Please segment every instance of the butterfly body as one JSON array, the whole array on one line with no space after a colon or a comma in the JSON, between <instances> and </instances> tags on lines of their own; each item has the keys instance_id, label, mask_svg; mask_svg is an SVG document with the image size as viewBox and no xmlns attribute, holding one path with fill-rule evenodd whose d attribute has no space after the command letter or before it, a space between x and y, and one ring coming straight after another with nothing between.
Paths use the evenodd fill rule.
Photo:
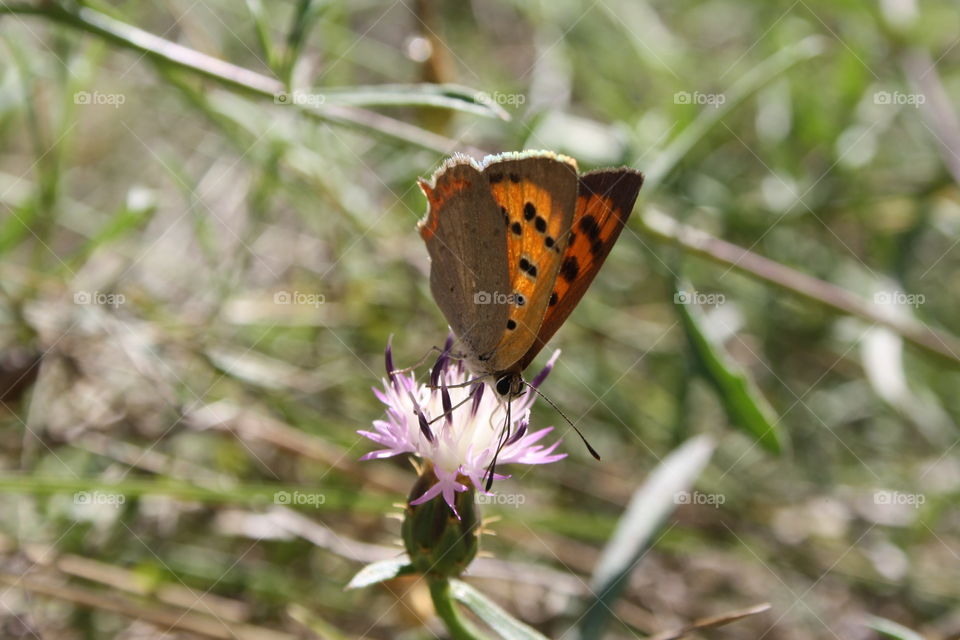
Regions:
<instances>
[{"instance_id":1,"label":"butterfly body","mask_svg":"<svg viewBox=\"0 0 960 640\"><path fill-rule=\"evenodd\" d=\"M641 173L625 168L579 174L574 159L548 152L523 152L488 157L480 163L466 156L453 156L427 181L419 181L428 201L428 213L418 226L431 258L431 291L457 338L459 352L474 373L492 379L499 395L513 397L523 392L522 373L577 304L598 271L629 216L643 180Z\"/></svg>"}]
</instances>

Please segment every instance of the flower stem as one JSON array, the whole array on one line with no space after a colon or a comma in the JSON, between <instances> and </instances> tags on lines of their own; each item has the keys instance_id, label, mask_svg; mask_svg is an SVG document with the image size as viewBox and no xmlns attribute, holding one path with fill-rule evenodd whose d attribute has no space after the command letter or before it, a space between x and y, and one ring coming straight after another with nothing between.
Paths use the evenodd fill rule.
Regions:
<instances>
[{"instance_id":1,"label":"flower stem","mask_svg":"<svg viewBox=\"0 0 960 640\"><path fill-rule=\"evenodd\" d=\"M444 578L428 578L432 600L436 611L445 624L452 640L486 640L484 636L468 621L462 617L455 604L451 592L450 582Z\"/></svg>"}]
</instances>

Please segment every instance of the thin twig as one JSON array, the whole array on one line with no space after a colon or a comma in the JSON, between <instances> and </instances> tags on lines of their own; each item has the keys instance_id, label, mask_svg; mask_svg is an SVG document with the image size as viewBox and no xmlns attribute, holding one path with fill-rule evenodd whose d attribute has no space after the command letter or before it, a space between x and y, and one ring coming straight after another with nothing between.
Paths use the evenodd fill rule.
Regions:
<instances>
[{"instance_id":1,"label":"thin twig","mask_svg":"<svg viewBox=\"0 0 960 640\"><path fill-rule=\"evenodd\" d=\"M66 6L56 2L45 2L36 4L9 3L0 5L0 14L14 14L39 16L95 35L114 44L140 53L156 64L172 66L214 81L221 85L258 98L267 98L273 101L288 89L280 81L170 41L106 15L88 7L78 6ZM315 108L294 104L305 115L322 121L344 125L382 135L446 155L459 150L475 155L483 155L483 151L463 144L458 141L372 111L344 105L326 105Z\"/></svg>"},{"instance_id":2,"label":"thin twig","mask_svg":"<svg viewBox=\"0 0 960 640\"><path fill-rule=\"evenodd\" d=\"M131 598L119 596L114 591L106 592L63 584L62 577L45 580L38 577L23 575L0 574L0 583L12 588L18 588L37 594L73 603L80 606L108 611L135 619L146 621L166 630L178 629L212 638L228 640L294 640L295 636L263 627L240 623L232 623L190 610L152 604L142 604Z\"/></svg>"},{"instance_id":3,"label":"thin twig","mask_svg":"<svg viewBox=\"0 0 960 640\"><path fill-rule=\"evenodd\" d=\"M901 57L901 64L907 77L923 97L920 107L928 128L935 139L944 163L956 181L960 185L960 119L936 69L936 63L925 49L911 49Z\"/></svg>"},{"instance_id":4,"label":"thin twig","mask_svg":"<svg viewBox=\"0 0 960 640\"><path fill-rule=\"evenodd\" d=\"M650 207L641 220L640 230L657 239L674 245L689 253L701 256L740 271L843 314L847 314L890 329L912 344L955 365L960 365L960 341L954 336L935 330L908 316L887 311L842 288L798 271L692 227L680 223Z\"/></svg>"},{"instance_id":5,"label":"thin twig","mask_svg":"<svg viewBox=\"0 0 960 640\"><path fill-rule=\"evenodd\" d=\"M693 632L723 626L750 616L764 612L771 608L770 603L762 603L745 609L738 610L721 615L698 619L691 624L678 629L666 631L652 636L647 640L677 640L686 636Z\"/></svg>"}]
</instances>

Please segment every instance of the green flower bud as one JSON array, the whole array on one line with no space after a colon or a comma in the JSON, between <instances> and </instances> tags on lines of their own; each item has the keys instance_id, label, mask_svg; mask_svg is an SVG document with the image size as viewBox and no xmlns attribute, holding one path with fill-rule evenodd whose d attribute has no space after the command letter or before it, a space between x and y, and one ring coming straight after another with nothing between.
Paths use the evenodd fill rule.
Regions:
<instances>
[{"instance_id":1,"label":"green flower bud","mask_svg":"<svg viewBox=\"0 0 960 640\"><path fill-rule=\"evenodd\" d=\"M422 495L438 481L431 465L426 465L410 493L402 529L403 539L412 564L416 570L422 574L438 577L458 577L475 557L479 544L479 527L480 521L479 508L475 501L475 490L467 478L459 479L470 489L456 494L454 502L456 513L443 500L433 499L417 505L409 504Z\"/></svg>"}]
</instances>

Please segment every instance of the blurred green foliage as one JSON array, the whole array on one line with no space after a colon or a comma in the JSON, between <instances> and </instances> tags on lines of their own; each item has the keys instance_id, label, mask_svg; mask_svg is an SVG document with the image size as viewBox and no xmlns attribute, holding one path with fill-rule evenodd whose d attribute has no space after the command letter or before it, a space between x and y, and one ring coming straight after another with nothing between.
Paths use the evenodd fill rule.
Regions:
<instances>
[{"instance_id":1,"label":"blurred green foliage","mask_svg":"<svg viewBox=\"0 0 960 640\"><path fill-rule=\"evenodd\" d=\"M693 434L711 434L719 444L697 487L715 500L680 505L623 590L608 637L643 636L767 600L773 609L712 633L717 637L870 637L870 613L936 638L957 635L960 574L957 355L935 358L876 321L889 316L951 336L960 333L960 124L960 14L950 0L861 2L502 2L121 1L4 3L0 7L0 430L0 545L7 606L0 614L0 637L158 637L173 627L185 637L320 637L431 638L426 587L403 576L382 589L343 590L362 564L399 553L399 523L385 516L414 482L406 461L356 463L373 446L355 434L382 411L369 389L381 383L383 349L391 333L399 366L412 365L447 332L428 290L426 253L414 228L426 205L416 185L450 153L545 148L575 156L583 168L624 164L652 174L629 227L581 305L552 343L565 351L544 390L584 431L605 459L596 464L545 404L535 410L535 423L559 427L569 459L502 483L499 491L526 496L522 509L491 505L484 514L500 516L469 581L497 603L552 638L576 626L596 559L634 491L658 461ZM674 295L681 276L704 301L701 330L750 380L790 445L776 457L728 421L731 413L698 371ZM662 214L855 295L870 311L849 316L769 281L746 264L721 266L649 231L643 218ZM136 622L107 606L112 597L144 607ZM277 491L303 492L307 502L278 502ZM144 42L132 25L164 40Z\"/></svg>"}]
</instances>

